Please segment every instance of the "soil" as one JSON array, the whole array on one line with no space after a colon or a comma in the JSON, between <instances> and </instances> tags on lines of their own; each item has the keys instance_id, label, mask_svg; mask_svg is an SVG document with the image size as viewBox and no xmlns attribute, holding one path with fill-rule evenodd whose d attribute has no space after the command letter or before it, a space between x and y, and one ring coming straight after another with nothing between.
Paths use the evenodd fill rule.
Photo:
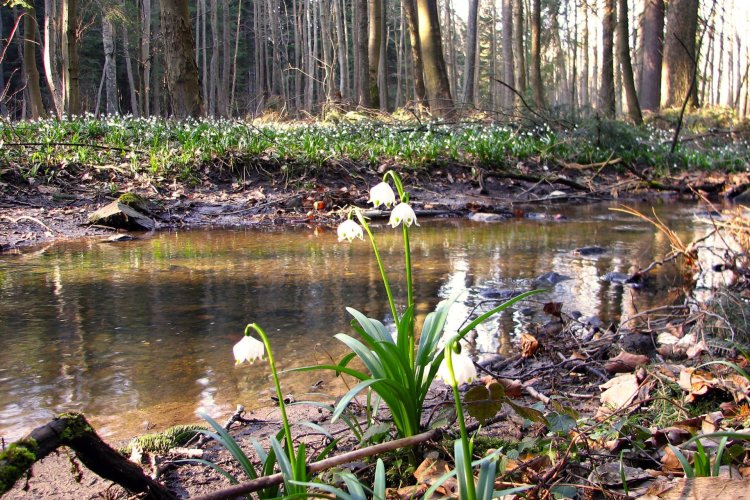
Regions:
<instances>
[{"instance_id":1,"label":"soil","mask_svg":"<svg viewBox=\"0 0 750 500\"><path fill-rule=\"evenodd\" d=\"M9 170L0 176L0 252L20 252L27 248L73 238L109 238L118 230L87 224L89 214L126 192L137 193L147 199L158 230L172 230L200 226L254 226L288 224L336 224L347 205L367 206L368 187L377 182L386 166L377 171L363 167L351 166L302 173L293 178L261 168L216 178L208 174L185 183L87 173L59 175L50 183L30 182ZM472 213L491 213L520 218L540 204L589 202L611 198L685 194L685 186L703 186L714 193L737 194L750 184L747 174L712 177L701 173L671 180L672 186L661 185L644 190L643 176L609 167L602 169L579 168L552 175L541 165L524 167L523 175L478 170L453 164L426 171L400 171L419 215L462 216ZM73 457L73 452L62 450L35 464L28 479L19 481L6 498L131 498L123 489L91 473ZM550 376L535 388L569 395L571 403L586 414L596 409L600 376L595 372L574 372L567 368L551 372L540 371ZM204 465L184 464L168 468L159 478L181 498L212 492L229 485L228 480ZM278 411L272 408L244 415L249 421L232 429L244 450L252 450L251 439L258 439L268 448L268 436L280 431ZM359 446L343 424L331 425L326 412L294 406L291 410L291 421L314 421L344 437L335 453ZM507 409L506 419L483 429L483 433L517 440L535 429L522 429L522 419ZM244 478L233 459L213 441L201 445L205 458ZM500 360L503 376L532 372L535 361L516 359ZM431 394L429 406L450 400L447 388L442 385ZM296 430L314 449L322 449L321 436L301 429ZM515 402L530 405L536 401L526 394ZM439 442L423 449L445 449ZM560 362L548 352L546 361ZM143 467L150 474L150 464Z\"/></svg>"}]
</instances>

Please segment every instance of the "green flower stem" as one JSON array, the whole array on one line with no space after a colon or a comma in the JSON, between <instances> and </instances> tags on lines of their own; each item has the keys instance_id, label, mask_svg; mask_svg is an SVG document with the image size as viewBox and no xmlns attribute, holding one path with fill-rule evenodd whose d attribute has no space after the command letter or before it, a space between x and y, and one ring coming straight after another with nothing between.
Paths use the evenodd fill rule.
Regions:
<instances>
[{"instance_id":1,"label":"green flower stem","mask_svg":"<svg viewBox=\"0 0 750 500\"><path fill-rule=\"evenodd\" d=\"M270 343L266 334L262 328L255 323L248 325L253 328L261 338L265 346L268 356L268 362L271 369L278 399L278 402L285 434L287 453L293 469L296 469L296 456L294 450L291 432L285 408L284 397L282 393L280 384Z\"/></svg>"},{"instance_id":2,"label":"green flower stem","mask_svg":"<svg viewBox=\"0 0 750 500\"><path fill-rule=\"evenodd\" d=\"M415 355L414 316L417 312L413 310L414 306L412 271L409 234L409 230L406 224L402 224L404 244L407 293L407 307L412 307L411 322L408 326L409 338L409 353L410 365L414 370L415 360Z\"/></svg>"},{"instance_id":3,"label":"green flower stem","mask_svg":"<svg viewBox=\"0 0 750 500\"><path fill-rule=\"evenodd\" d=\"M460 431L462 446L464 454L464 466L469 496L469 500L476 500L476 490L473 478L472 463L472 453L467 434L464 416L460 400L460 396L452 362L452 355L458 338L453 337L447 344L445 348L445 358L450 375L453 394Z\"/></svg>"},{"instance_id":4,"label":"green flower stem","mask_svg":"<svg viewBox=\"0 0 750 500\"><path fill-rule=\"evenodd\" d=\"M356 214L359 221L365 230L371 242L376 259L387 296L392 315L396 324L398 324L400 320L399 316L398 316L389 282L387 278L382 260L377 246L376 241L366 220L359 210L356 210Z\"/></svg>"}]
</instances>

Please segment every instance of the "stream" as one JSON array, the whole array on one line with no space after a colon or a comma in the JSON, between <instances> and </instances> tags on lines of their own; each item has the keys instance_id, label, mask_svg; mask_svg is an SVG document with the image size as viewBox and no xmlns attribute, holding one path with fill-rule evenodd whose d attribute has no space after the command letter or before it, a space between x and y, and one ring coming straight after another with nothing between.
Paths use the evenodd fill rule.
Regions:
<instances>
[{"instance_id":1,"label":"stream","mask_svg":"<svg viewBox=\"0 0 750 500\"><path fill-rule=\"evenodd\" d=\"M390 319L385 295L369 242L338 243L335 229L307 226L257 229L217 229L147 234L128 242L108 243L92 239L58 243L29 249L20 254L0 254L0 436L12 442L61 411L83 411L101 434L114 441L177 424L198 421L195 412L202 409L221 421L239 404L251 410L271 406L272 383L266 363L235 366L231 348L241 337L246 323L257 322L268 332L280 369L337 361L347 351L332 335L350 331L346 305L388 323ZM606 323L673 299L684 280L670 265L656 271L642 290L605 281L600 278L610 272L629 273L670 251L668 239L647 223L609 209L612 205L532 207L526 217L489 224L460 219L424 219L411 233L418 323L440 300L462 291L461 298L451 311L447 329L455 332L474 309L475 315L498 304L490 299L534 288L537 276L553 271L569 278L551 286L549 291L520 304L481 326L469 352L513 354L519 336L533 322L547 322L540 305L551 300L563 303L563 312L579 311L584 318L594 316ZM330 401L346 387L328 372L312 373L283 373L282 388L298 400L315 398ZM655 204L658 215L686 242L704 234L708 227L694 220L702 207L658 200L650 204L633 205L647 214ZM373 226L399 305L404 302L402 233L374 220ZM606 250L598 255L578 255L573 249L595 245Z\"/></svg>"}]
</instances>

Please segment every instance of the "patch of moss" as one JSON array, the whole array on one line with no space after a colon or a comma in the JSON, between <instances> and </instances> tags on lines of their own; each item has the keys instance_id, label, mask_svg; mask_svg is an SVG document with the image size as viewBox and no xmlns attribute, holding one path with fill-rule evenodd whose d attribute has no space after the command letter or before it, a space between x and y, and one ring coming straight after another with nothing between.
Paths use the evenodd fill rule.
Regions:
<instances>
[{"instance_id":1,"label":"patch of moss","mask_svg":"<svg viewBox=\"0 0 750 500\"><path fill-rule=\"evenodd\" d=\"M206 430L206 427L199 425L178 425L169 428L160 433L156 433L139 436L130 441L126 447L120 449L119 452L125 455L131 455L134 446L145 452L156 453L163 453L174 447L183 445L191 439L201 431Z\"/></svg>"},{"instance_id":2,"label":"patch of moss","mask_svg":"<svg viewBox=\"0 0 750 500\"><path fill-rule=\"evenodd\" d=\"M33 464L36 460L37 443L32 439L25 439L12 444L0 453L0 494L7 492L15 483Z\"/></svg>"},{"instance_id":3,"label":"patch of moss","mask_svg":"<svg viewBox=\"0 0 750 500\"><path fill-rule=\"evenodd\" d=\"M89 424L83 415L76 413L63 413L58 416L58 419L66 420L66 426L60 437L63 442L68 443L85 434L96 432Z\"/></svg>"},{"instance_id":4,"label":"patch of moss","mask_svg":"<svg viewBox=\"0 0 750 500\"><path fill-rule=\"evenodd\" d=\"M135 209L145 212L149 212L148 201L140 195L133 193L125 193L118 197L118 202Z\"/></svg>"}]
</instances>

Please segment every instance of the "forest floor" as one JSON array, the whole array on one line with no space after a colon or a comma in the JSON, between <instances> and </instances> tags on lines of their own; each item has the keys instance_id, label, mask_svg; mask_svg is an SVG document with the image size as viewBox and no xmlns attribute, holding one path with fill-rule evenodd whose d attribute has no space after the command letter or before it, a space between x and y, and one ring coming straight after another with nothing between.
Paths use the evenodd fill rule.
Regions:
<instances>
[{"instance_id":1,"label":"forest floor","mask_svg":"<svg viewBox=\"0 0 750 500\"><path fill-rule=\"evenodd\" d=\"M147 201L147 215L155 221L156 230L175 230L199 226L229 227L298 224L335 226L348 206L367 207L368 191L388 168L397 169L412 195L412 204L420 217L500 215L504 217L524 217L540 206L655 197L726 198L746 204L750 178L746 167L740 171L686 169L664 172L614 160L584 164L570 161L552 162L531 156L517 162L513 168L496 168L444 161L430 168L408 169L391 160L379 163L335 162L322 167L288 171L275 161L228 169L205 169L185 180L134 175L116 169L82 168L45 180L28 176L16 165L3 166L0 176L0 252L22 252L31 247L65 239L88 237L106 239L118 233L116 229L88 224L89 214L126 193L136 193ZM604 369L616 343L625 352L654 356L655 337L667 331L683 338L696 323L696 312L685 311L654 327L645 314L640 327L602 329L556 313L552 307L549 323L533 332L541 347L533 356L489 360L483 375L510 383L505 392L525 406L543 403L556 420L534 425L507 407L496 422L483 427L480 440L485 448L508 447L516 452L506 465L514 484L534 484L534 494L541 498L557 488L556 494L570 494L571 485L580 487L579 494L593 497L640 493L655 482L680 477L679 463L663 464L663 444L646 443L648 437L658 441L673 424L685 429L701 428L706 415L719 411L719 403L730 403L737 389L717 387L723 395L694 407L682 400L687 397L701 398L677 384L687 367L679 364L636 368L630 358L624 362L637 387L649 389L609 415L590 418L603 409L600 386L618 370ZM122 488L91 473L64 449L33 466L33 473L7 494L6 498L132 498ZM204 465L171 465L161 472L160 479L180 497L201 495L229 486L228 480ZM383 457L388 463L388 477L395 498L411 498L436 477L411 469L402 452L393 452ZM264 443L280 429L278 412L269 401L269 409L253 411L232 427L235 438L249 451L252 437ZM326 411L293 406L291 420L317 422L342 439L336 453L360 446L343 423L332 425ZM214 441L201 444L203 457L242 477L239 467ZM420 447L419 461L451 456L452 441L448 438ZM726 410L722 418L733 429L746 426L750 409ZM635 477L622 485L623 468L611 473L611 463L623 463L622 449L628 452ZM452 400L447 387L439 386L428 397L429 408L437 408ZM324 447L319 434L301 431L298 435L316 449ZM744 474L750 470L745 453L733 455L733 466ZM372 473L372 462L359 461L347 469L366 476ZM684 350L679 361L695 367L701 358L686 360ZM645 422L636 426L634 420L644 418L652 424L643 437ZM749 295L744 281L736 297ZM674 400L676 406L659 405L659 400ZM581 353L597 363L580 363ZM553 398L565 398L562 407Z\"/></svg>"}]
</instances>

